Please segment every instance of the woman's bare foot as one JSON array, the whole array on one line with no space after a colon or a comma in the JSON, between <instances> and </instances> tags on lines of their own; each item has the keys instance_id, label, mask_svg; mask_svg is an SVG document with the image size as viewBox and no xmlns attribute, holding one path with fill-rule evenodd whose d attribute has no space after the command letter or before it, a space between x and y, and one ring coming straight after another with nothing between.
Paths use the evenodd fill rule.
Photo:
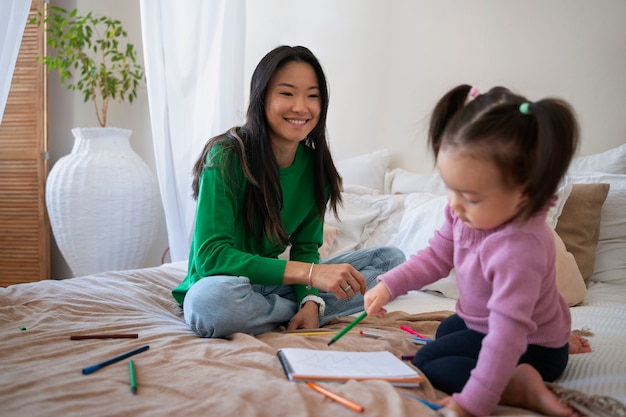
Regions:
<instances>
[{"instance_id":1,"label":"woman's bare foot","mask_svg":"<svg viewBox=\"0 0 626 417\"><path fill-rule=\"evenodd\" d=\"M546 416L565 417L580 417L580 414L568 406L561 403L556 395L548 389L537 370L528 364L519 364L515 371L501 398L501 404L519 407L534 411Z\"/></svg>"},{"instance_id":2,"label":"woman's bare foot","mask_svg":"<svg viewBox=\"0 0 626 417\"><path fill-rule=\"evenodd\" d=\"M569 339L569 353L571 354L588 353L592 351L589 343L587 339L583 337L572 332Z\"/></svg>"}]
</instances>

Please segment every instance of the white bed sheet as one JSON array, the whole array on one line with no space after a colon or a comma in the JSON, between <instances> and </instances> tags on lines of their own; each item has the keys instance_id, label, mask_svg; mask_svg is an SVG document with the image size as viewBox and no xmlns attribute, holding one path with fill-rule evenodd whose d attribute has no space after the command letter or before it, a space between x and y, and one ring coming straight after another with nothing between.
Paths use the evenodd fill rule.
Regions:
<instances>
[{"instance_id":1,"label":"white bed sheet","mask_svg":"<svg viewBox=\"0 0 626 417\"><path fill-rule=\"evenodd\" d=\"M617 399L626 405L626 350L624 346L626 339L626 290L623 286L605 283L592 283L589 289L583 305L571 308L573 329L588 329L594 334L588 338L593 351L587 354L571 355L566 371L556 383L565 387L578 390L590 395L599 395L608 396Z\"/></svg>"}]
</instances>

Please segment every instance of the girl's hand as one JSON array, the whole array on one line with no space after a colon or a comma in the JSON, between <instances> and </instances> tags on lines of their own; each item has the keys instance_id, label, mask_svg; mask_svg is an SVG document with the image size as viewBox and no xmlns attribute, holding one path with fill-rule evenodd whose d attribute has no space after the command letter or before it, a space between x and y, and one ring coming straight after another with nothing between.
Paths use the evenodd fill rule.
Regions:
<instances>
[{"instance_id":1,"label":"girl's hand","mask_svg":"<svg viewBox=\"0 0 626 417\"><path fill-rule=\"evenodd\" d=\"M315 329L319 328L319 308L318 304L312 301L307 301L302 307L292 318L286 330L309 329Z\"/></svg>"},{"instance_id":2,"label":"girl's hand","mask_svg":"<svg viewBox=\"0 0 626 417\"><path fill-rule=\"evenodd\" d=\"M391 296L384 284L378 283L375 287L368 291L364 296L364 307L366 312L370 315L374 315L382 317L387 311L382 307L389 302Z\"/></svg>"}]
</instances>

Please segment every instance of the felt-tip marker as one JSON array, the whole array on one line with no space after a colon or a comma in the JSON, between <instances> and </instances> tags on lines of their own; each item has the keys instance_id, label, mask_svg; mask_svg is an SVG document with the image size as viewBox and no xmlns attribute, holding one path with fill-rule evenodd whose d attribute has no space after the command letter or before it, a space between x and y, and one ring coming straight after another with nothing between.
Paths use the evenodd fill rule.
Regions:
<instances>
[{"instance_id":1,"label":"felt-tip marker","mask_svg":"<svg viewBox=\"0 0 626 417\"><path fill-rule=\"evenodd\" d=\"M425 339L429 339L424 335L423 335L404 325L400 325L400 328L408 333L413 335L419 338Z\"/></svg>"},{"instance_id":2,"label":"felt-tip marker","mask_svg":"<svg viewBox=\"0 0 626 417\"><path fill-rule=\"evenodd\" d=\"M82 373L86 375L94 372L102 368L120 361L125 359L136 354L146 351L149 347L149 345L143 346L125 353L102 362L98 364L87 367L82 370Z\"/></svg>"}]
</instances>

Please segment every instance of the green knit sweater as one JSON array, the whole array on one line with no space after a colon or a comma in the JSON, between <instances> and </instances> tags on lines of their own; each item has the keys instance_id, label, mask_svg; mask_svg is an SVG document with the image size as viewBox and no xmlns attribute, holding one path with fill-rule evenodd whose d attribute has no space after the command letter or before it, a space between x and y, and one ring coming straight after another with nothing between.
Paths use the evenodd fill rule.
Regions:
<instances>
[{"instance_id":1,"label":"green knit sweater","mask_svg":"<svg viewBox=\"0 0 626 417\"><path fill-rule=\"evenodd\" d=\"M193 284L203 278L218 275L244 276L249 278L252 284L271 285L281 285L287 261L277 257L287 249L270 242L265 236L259 241L246 230L243 211L244 194L247 181L242 171L239 159L235 156L233 163L234 183L222 177L221 169L210 162L201 175L196 211L196 222L189 255L187 277L171 292L177 302L182 305L186 293ZM313 192L314 182L314 169L313 150L300 143L294 161L290 167L280 169L280 180L283 196L283 204L281 212L283 224L291 242L290 259L310 263L319 261L319 248L323 242L323 219L318 216ZM308 294L317 294L316 289L306 290L305 285L294 285L299 301ZM217 146L210 155L217 155L222 152L215 152Z\"/></svg>"}]
</instances>

